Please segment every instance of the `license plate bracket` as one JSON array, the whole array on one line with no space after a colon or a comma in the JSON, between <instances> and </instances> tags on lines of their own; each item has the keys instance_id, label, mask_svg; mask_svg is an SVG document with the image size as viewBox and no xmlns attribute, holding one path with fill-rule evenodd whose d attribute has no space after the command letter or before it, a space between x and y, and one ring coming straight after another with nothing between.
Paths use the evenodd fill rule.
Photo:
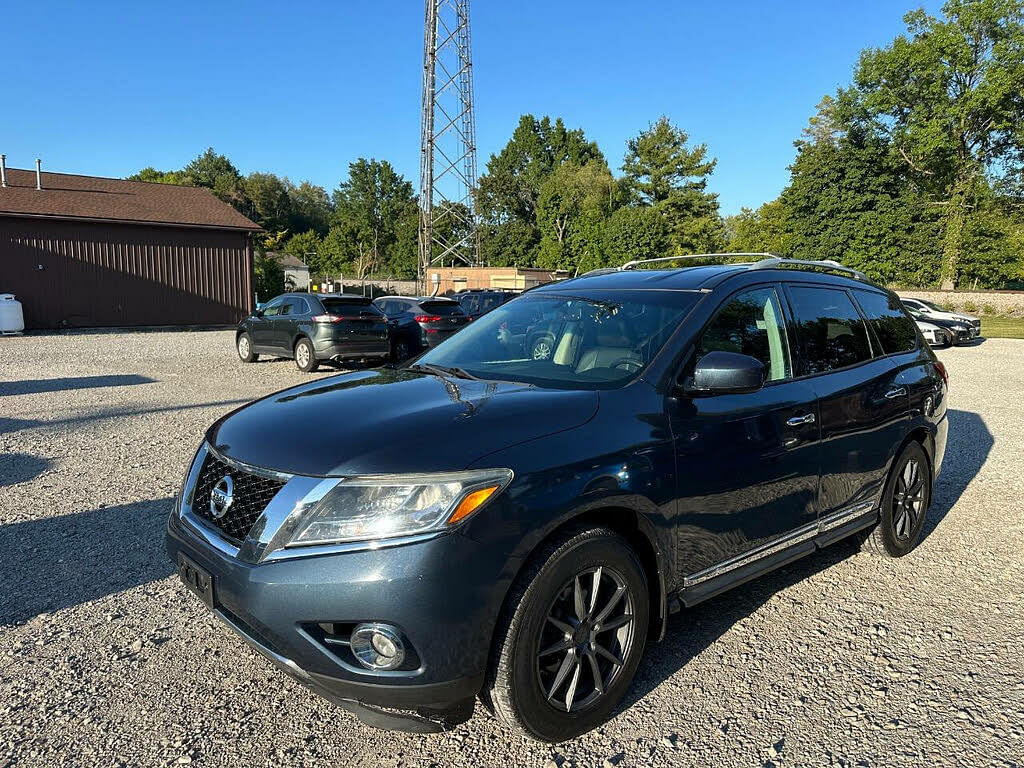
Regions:
<instances>
[{"instance_id":1,"label":"license plate bracket","mask_svg":"<svg viewBox=\"0 0 1024 768\"><path fill-rule=\"evenodd\" d=\"M208 609L213 610L215 606L214 593L214 581L211 574L183 553L179 552L177 557L178 571L179 577L186 587L201 599Z\"/></svg>"}]
</instances>

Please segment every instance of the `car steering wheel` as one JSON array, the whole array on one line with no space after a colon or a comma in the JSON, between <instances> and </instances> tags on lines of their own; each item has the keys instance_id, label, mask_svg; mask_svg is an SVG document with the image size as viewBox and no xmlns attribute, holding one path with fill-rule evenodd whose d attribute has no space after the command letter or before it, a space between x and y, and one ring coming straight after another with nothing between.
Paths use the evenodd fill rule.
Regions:
<instances>
[{"instance_id":1,"label":"car steering wheel","mask_svg":"<svg viewBox=\"0 0 1024 768\"><path fill-rule=\"evenodd\" d=\"M628 358L624 357L615 361L608 367L612 369L622 369L628 372L633 372L641 370L644 367L642 362L633 358Z\"/></svg>"}]
</instances>

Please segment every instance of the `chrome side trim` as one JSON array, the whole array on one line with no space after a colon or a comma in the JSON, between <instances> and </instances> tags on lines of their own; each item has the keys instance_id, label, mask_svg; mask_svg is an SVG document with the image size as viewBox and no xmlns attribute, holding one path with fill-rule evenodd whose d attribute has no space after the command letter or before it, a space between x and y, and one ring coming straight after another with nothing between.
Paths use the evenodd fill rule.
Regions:
<instances>
[{"instance_id":1,"label":"chrome side trim","mask_svg":"<svg viewBox=\"0 0 1024 768\"><path fill-rule=\"evenodd\" d=\"M815 522L804 525L770 542L713 565L703 570L685 577L683 581L684 588L699 584L777 553L841 526L867 514L876 506L877 502L872 499L836 511Z\"/></svg>"},{"instance_id":2,"label":"chrome side trim","mask_svg":"<svg viewBox=\"0 0 1024 768\"><path fill-rule=\"evenodd\" d=\"M868 500L834 512L824 517L819 520L819 533L823 533L841 526L871 511L876 505L876 501Z\"/></svg>"},{"instance_id":3,"label":"chrome side trim","mask_svg":"<svg viewBox=\"0 0 1024 768\"><path fill-rule=\"evenodd\" d=\"M689 587L704 582L728 572L781 551L795 545L811 539L818 534L818 522L813 522L794 530L775 540L711 566L690 576L685 577L683 587Z\"/></svg>"}]
</instances>

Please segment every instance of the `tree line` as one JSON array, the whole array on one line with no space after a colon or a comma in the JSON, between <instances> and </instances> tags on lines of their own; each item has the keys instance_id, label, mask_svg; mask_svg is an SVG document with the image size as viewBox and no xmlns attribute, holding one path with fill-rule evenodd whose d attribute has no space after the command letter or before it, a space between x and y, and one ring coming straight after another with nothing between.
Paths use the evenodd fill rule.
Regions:
<instances>
[{"instance_id":1,"label":"tree line","mask_svg":"<svg viewBox=\"0 0 1024 768\"><path fill-rule=\"evenodd\" d=\"M706 144L694 144L685 130L662 116L626 142L618 175L595 142L557 118L522 115L507 144L489 159L475 191L482 256L487 265L533 267L581 272L634 259L722 251L767 251L796 258L833 259L864 271L882 283L911 286L1003 287L1018 284L1024 271L1024 0L948 0L938 18L916 10L903 17L908 29L885 47L862 50L851 84L822 99L798 141L788 184L776 199L732 216L721 216L717 195L707 188L717 162ZM318 274L407 279L416 275L418 208L413 186L385 160L359 158L332 194L308 182L296 183L269 173L240 174L227 158L209 149L179 171L163 172L147 167L132 179L205 186L266 229L257 248L292 252ZM455 214L441 219L454 228L463 217Z\"/></svg>"}]
</instances>

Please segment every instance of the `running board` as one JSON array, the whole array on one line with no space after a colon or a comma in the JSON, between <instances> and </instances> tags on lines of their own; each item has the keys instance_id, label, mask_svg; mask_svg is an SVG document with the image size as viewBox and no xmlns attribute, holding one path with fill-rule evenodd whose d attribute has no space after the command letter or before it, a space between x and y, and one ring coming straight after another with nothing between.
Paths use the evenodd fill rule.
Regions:
<instances>
[{"instance_id":1,"label":"running board","mask_svg":"<svg viewBox=\"0 0 1024 768\"><path fill-rule=\"evenodd\" d=\"M878 521L879 513L873 502L865 502L831 514L817 522L801 527L778 539L686 577L682 588L669 597L670 606L676 602L683 607L690 607L799 559L868 527Z\"/></svg>"}]
</instances>

